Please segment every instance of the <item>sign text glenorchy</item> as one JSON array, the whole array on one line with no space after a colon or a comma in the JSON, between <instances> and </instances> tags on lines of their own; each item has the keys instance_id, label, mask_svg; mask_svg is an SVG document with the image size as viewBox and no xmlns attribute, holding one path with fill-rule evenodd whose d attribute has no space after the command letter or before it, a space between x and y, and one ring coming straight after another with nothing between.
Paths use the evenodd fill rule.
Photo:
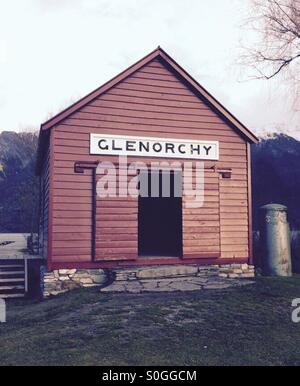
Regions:
<instances>
[{"instance_id":1,"label":"sign text glenorchy","mask_svg":"<svg viewBox=\"0 0 300 386\"><path fill-rule=\"evenodd\" d=\"M116 135L96 134L90 133L90 154L103 155L115 155L149 157L174 158L179 158L205 160L219 160L219 143L216 141L198 141L182 139L172 139L148 137L120 136Z\"/></svg>"}]
</instances>

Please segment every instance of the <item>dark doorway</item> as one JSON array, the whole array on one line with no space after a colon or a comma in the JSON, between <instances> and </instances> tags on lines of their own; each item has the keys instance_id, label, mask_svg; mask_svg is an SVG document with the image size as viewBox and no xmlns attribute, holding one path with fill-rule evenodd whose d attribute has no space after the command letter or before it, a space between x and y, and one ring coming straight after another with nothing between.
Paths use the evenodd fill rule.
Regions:
<instances>
[{"instance_id":1,"label":"dark doorway","mask_svg":"<svg viewBox=\"0 0 300 386\"><path fill-rule=\"evenodd\" d=\"M180 257L182 254L182 197L178 197L178 189L174 189L174 181L181 187L181 173L173 172L169 173L170 188L169 197L165 197L165 191L163 195L163 183L162 185L163 172L156 173L159 183L158 188L156 193L157 197L153 197L154 192L153 185L153 180L150 173L142 172L140 178L145 178L148 182L146 190L139 196L138 217L138 252L140 256L169 256ZM146 193L149 197L142 197Z\"/></svg>"}]
</instances>

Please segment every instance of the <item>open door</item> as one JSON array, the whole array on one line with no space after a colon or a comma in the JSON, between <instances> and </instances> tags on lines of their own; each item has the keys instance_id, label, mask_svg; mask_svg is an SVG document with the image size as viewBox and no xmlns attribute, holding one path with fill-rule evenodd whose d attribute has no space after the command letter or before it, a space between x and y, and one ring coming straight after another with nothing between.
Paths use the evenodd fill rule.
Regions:
<instances>
[{"instance_id":1,"label":"open door","mask_svg":"<svg viewBox=\"0 0 300 386\"><path fill-rule=\"evenodd\" d=\"M167 198L163 192L163 182L162 184L163 173L156 172L159 183L158 188L157 197L153 197L153 180L150 173L145 173L143 177L148 180L148 186L147 193L148 197L144 197L140 195L138 203L138 252L139 256L165 256L180 257L182 254L182 197L178 197L178 189L174 189L175 183L181 182L181 174L175 172L169 173L170 190Z\"/></svg>"}]
</instances>

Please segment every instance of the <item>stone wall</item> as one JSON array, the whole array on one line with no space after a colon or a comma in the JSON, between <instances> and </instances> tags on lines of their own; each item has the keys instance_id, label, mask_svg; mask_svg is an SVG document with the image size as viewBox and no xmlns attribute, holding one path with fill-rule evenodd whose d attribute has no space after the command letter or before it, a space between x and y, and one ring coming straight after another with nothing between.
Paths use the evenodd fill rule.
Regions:
<instances>
[{"instance_id":1,"label":"stone wall","mask_svg":"<svg viewBox=\"0 0 300 386\"><path fill-rule=\"evenodd\" d=\"M118 281L151 279L175 277L192 276L200 276L204 277L213 276L218 276L224 278L253 278L255 275L255 270L254 266L246 264L230 264L226 265L178 265L142 267L122 268L118 268L114 269L115 275L115 280Z\"/></svg>"},{"instance_id":2,"label":"stone wall","mask_svg":"<svg viewBox=\"0 0 300 386\"><path fill-rule=\"evenodd\" d=\"M232 264L228 265L220 265L219 268L219 276L225 278L251 278L255 277L255 268L253 265L243 264Z\"/></svg>"},{"instance_id":3,"label":"stone wall","mask_svg":"<svg viewBox=\"0 0 300 386\"><path fill-rule=\"evenodd\" d=\"M71 289L83 287L104 287L102 291L106 293L107 285L112 282L122 288L124 283L132 282L141 285L152 280L161 280L187 278L196 277L204 282L207 278L214 279L214 278L231 279L253 278L255 275L255 267L247 264L231 264L227 265L176 265L150 266L123 268L117 268L109 270L95 269L65 269L55 270L48 272L43 268L41 277L42 281L43 296L46 297L69 291Z\"/></svg>"},{"instance_id":4,"label":"stone wall","mask_svg":"<svg viewBox=\"0 0 300 386\"><path fill-rule=\"evenodd\" d=\"M101 292L123 292L132 293L155 292L185 291L226 289L232 287L237 287L254 283L248 278L253 278L255 275L254 267L247 264L233 264L229 265L180 265L122 268L114 269L115 279L113 283L100 289Z\"/></svg>"},{"instance_id":5,"label":"stone wall","mask_svg":"<svg viewBox=\"0 0 300 386\"><path fill-rule=\"evenodd\" d=\"M105 270L99 269L63 269L55 270L47 272L44 266L42 269L41 278L42 282L41 284L43 296L47 297L51 295L57 295L68 291L76 288L85 287L89 287L102 286L106 284L109 280L109 274Z\"/></svg>"}]
</instances>

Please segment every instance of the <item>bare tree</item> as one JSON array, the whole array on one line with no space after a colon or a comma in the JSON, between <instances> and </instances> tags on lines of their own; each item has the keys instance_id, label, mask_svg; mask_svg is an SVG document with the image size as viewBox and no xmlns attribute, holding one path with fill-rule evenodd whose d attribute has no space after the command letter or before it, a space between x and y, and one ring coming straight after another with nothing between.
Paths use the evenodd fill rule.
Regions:
<instances>
[{"instance_id":1,"label":"bare tree","mask_svg":"<svg viewBox=\"0 0 300 386\"><path fill-rule=\"evenodd\" d=\"M286 78L293 81L293 86L299 87L300 71L300 0L251 0L252 6L252 14L246 24L254 34L256 40L252 47L244 47L243 63L252 66L255 70L253 77L263 79L269 79L273 78L279 74L285 74Z\"/></svg>"}]
</instances>

